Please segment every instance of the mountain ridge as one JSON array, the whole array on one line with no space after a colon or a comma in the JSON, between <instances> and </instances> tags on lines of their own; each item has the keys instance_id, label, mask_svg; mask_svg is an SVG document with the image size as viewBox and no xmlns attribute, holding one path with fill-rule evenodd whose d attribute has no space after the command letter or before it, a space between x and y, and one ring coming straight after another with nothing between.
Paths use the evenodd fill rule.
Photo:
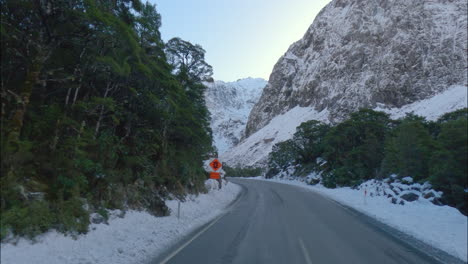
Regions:
<instances>
[{"instance_id":1,"label":"mountain ridge","mask_svg":"<svg viewBox=\"0 0 468 264\"><path fill-rule=\"evenodd\" d=\"M368 108L388 112L394 119L413 111L432 119L436 118L446 112L466 107L467 72L467 5L463 0L443 1L404 0L376 1L353 0L349 1L333 0L318 15L301 40L294 42L275 65L268 82L260 98L250 113L246 128L245 136L240 143L221 156L230 165L243 167L264 166L268 155L274 144L289 139L294 134L297 124L313 119L334 124L344 120L351 113L361 108ZM426 104L435 101L439 109L428 109L436 106ZM288 122L295 117L297 122Z\"/></svg>"},{"instance_id":2,"label":"mountain ridge","mask_svg":"<svg viewBox=\"0 0 468 264\"><path fill-rule=\"evenodd\" d=\"M232 82L216 81L204 84L208 87L205 92L205 98L207 107L211 114L211 121L210 125L212 129L213 133L214 144L218 150L218 153L222 153L237 144L243 136L247 119L251 109L259 98L263 88L266 84L266 79L249 77Z\"/></svg>"},{"instance_id":3,"label":"mountain ridge","mask_svg":"<svg viewBox=\"0 0 468 264\"><path fill-rule=\"evenodd\" d=\"M350 113L363 107L374 108L378 103L391 107L398 107L430 97L445 90L452 85L465 85L467 81L466 71L467 63L467 6L465 1L425 1L421 0L409 1L400 0L384 1L371 1L355 0L349 1L333 0L318 15L301 40L294 43L275 65L273 71L260 99L251 112L246 130L247 137L266 125L272 118L297 106L312 107L319 112L327 108L330 112L329 120L334 123L344 119Z\"/></svg>"}]
</instances>

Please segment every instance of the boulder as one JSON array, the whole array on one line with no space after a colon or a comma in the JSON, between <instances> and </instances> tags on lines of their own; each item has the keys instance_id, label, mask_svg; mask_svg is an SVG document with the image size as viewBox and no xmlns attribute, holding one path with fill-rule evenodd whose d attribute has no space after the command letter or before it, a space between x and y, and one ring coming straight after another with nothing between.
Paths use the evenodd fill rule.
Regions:
<instances>
[{"instance_id":1,"label":"boulder","mask_svg":"<svg viewBox=\"0 0 468 264\"><path fill-rule=\"evenodd\" d=\"M405 200L409 202L411 202L419 199L419 196L417 194L413 193L408 193L401 195L400 198Z\"/></svg>"},{"instance_id":2,"label":"boulder","mask_svg":"<svg viewBox=\"0 0 468 264\"><path fill-rule=\"evenodd\" d=\"M443 199L435 197L431 202L435 205L439 206L443 206L445 204L443 200Z\"/></svg>"},{"instance_id":3,"label":"boulder","mask_svg":"<svg viewBox=\"0 0 468 264\"><path fill-rule=\"evenodd\" d=\"M435 196L433 192L429 192L425 194L422 196L426 199L429 199L435 197Z\"/></svg>"},{"instance_id":4,"label":"boulder","mask_svg":"<svg viewBox=\"0 0 468 264\"><path fill-rule=\"evenodd\" d=\"M105 217L100 214L96 213L93 213L91 216L91 222L94 224L98 224L105 223L106 221Z\"/></svg>"}]
</instances>

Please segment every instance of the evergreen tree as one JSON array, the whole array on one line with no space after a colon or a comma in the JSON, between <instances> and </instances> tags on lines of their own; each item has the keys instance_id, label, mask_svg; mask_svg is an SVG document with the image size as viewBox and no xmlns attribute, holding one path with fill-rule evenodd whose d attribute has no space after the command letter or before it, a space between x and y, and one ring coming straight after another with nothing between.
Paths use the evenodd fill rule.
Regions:
<instances>
[{"instance_id":1,"label":"evergreen tree","mask_svg":"<svg viewBox=\"0 0 468 264\"><path fill-rule=\"evenodd\" d=\"M200 81L210 74L211 67L204 60L204 49L181 40L190 49L191 62L177 72L166 56L166 47L160 35L161 18L154 5L136 0L118 0L114 1L90 0L57 1L47 0L2 0L1 19L2 46L1 69L2 84L1 147L2 157L1 180L1 222L2 238L9 232L24 235L34 235L53 227L65 232L71 231L86 232L89 212L103 212L111 208L134 208L147 209L155 215L164 215L169 212L162 199L167 195L167 190L184 195L185 191L201 192L205 175L201 163L212 150L209 117L203 97L204 87Z\"/></svg>"},{"instance_id":2,"label":"evergreen tree","mask_svg":"<svg viewBox=\"0 0 468 264\"><path fill-rule=\"evenodd\" d=\"M376 177L384 155L383 143L388 132L391 122L387 114L366 109L362 109L352 114L349 119L330 129L325 138L325 150L323 156L327 162L329 170L324 177L331 177L339 185L352 185L357 184L361 181Z\"/></svg>"},{"instance_id":3,"label":"evergreen tree","mask_svg":"<svg viewBox=\"0 0 468 264\"><path fill-rule=\"evenodd\" d=\"M468 173L468 138L467 134L468 128L468 122L465 114L457 119L444 122L441 126L441 131L437 139L438 150L434 154L430 163L430 168L431 174L430 179L436 188L444 192L444 197L450 205L454 206L461 210L465 215L468 214L468 206L467 202L468 194L465 190L468 190L468 181L467 177Z\"/></svg>"},{"instance_id":4,"label":"evergreen tree","mask_svg":"<svg viewBox=\"0 0 468 264\"><path fill-rule=\"evenodd\" d=\"M385 151L386 155L383 161L382 166L383 174L387 175L391 173L395 173L401 177L411 176L416 180L421 180L427 178L429 174L429 161L434 148L434 143L429 131L424 125L424 120L405 119L396 129L395 136L387 138Z\"/></svg>"}]
</instances>

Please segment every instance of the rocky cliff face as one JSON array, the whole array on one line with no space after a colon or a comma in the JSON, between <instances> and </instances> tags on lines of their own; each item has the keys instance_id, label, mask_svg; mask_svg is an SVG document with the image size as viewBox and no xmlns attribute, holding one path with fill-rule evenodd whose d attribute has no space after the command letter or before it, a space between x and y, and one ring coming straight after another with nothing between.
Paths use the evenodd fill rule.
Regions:
<instances>
[{"instance_id":1,"label":"rocky cliff face","mask_svg":"<svg viewBox=\"0 0 468 264\"><path fill-rule=\"evenodd\" d=\"M206 103L211 115L211 127L213 131L214 144L217 148L220 154L237 144L244 133L249 113L254 105L258 100L267 81L259 78L247 78L232 82L228 82L216 81L212 83L206 83L207 89L205 93Z\"/></svg>"},{"instance_id":2,"label":"rocky cliff face","mask_svg":"<svg viewBox=\"0 0 468 264\"><path fill-rule=\"evenodd\" d=\"M374 108L378 106L397 108L410 103L430 97L445 90L452 85L467 85L467 4L465 0L334 0L322 10L302 39L292 45L286 53L276 64L260 99L249 115L245 136L251 135L269 123L274 117L285 113L296 106L313 108L318 112L327 111L329 121L334 122L340 121L350 113L362 107Z\"/></svg>"}]
</instances>

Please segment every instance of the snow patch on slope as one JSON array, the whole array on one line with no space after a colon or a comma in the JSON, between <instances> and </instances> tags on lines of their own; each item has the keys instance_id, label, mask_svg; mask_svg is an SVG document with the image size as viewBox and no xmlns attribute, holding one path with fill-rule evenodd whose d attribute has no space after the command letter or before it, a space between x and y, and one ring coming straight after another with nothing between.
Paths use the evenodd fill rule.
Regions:
<instances>
[{"instance_id":1,"label":"snow patch on slope","mask_svg":"<svg viewBox=\"0 0 468 264\"><path fill-rule=\"evenodd\" d=\"M311 120L328 121L328 113L327 109L319 112L310 107L301 107L297 106L284 114L277 116L271 120L269 124L247 138L235 147L220 156L221 161L226 163L231 166L262 166L266 165L268 155L272 150L274 144L290 139L296 131L297 126L304 122Z\"/></svg>"},{"instance_id":2,"label":"snow patch on slope","mask_svg":"<svg viewBox=\"0 0 468 264\"><path fill-rule=\"evenodd\" d=\"M229 165L245 167L252 166L265 166L269 154L272 150L273 145L292 138L297 126L304 122L311 120L316 120L325 122L329 122L329 111L326 109L319 113L311 107L301 107L297 106L284 114L276 116L270 123L244 140L236 146L219 157ZM399 108L385 108L381 105L373 110L389 113L392 119L397 119L403 117L408 113L412 112L417 115L425 117L429 120L435 120L444 114L450 112L467 107L467 87L458 85L451 87L445 91L430 98L412 103Z\"/></svg>"},{"instance_id":3,"label":"snow patch on slope","mask_svg":"<svg viewBox=\"0 0 468 264\"><path fill-rule=\"evenodd\" d=\"M1 264L28 264L32 263L39 264L85 264L89 263L102 264L146 263L197 228L224 212L226 207L235 199L240 191L240 186L229 182L221 190L211 189L209 193L200 195L196 197L189 197L188 201L181 203L181 212L180 219L177 219L177 207L178 202L174 200L165 202L173 213L166 217L155 217L144 211L128 211L123 218L114 217L109 220L109 225L101 224L89 226L91 231L84 235L80 235L76 240L55 231L51 231L37 238L38 242L34 243L29 240L22 238L15 244L1 243ZM207 185L214 185L209 179Z\"/></svg>"},{"instance_id":4,"label":"snow patch on slope","mask_svg":"<svg viewBox=\"0 0 468 264\"><path fill-rule=\"evenodd\" d=\"M417 115L426 117L426 119L434 121L444 114L450 112L467 107L468 97L468 90L466 86L455 85L445 91L430 98L412 103L399 108L387 108L382 104L373 110L389 113L392 119L404 118L407 113L412 113Z\"/></svg>"},{"instance_id":5,"label":"snow patch on slope","mask_svg":"<svg viewBox=\"0 0 468 264\"><path fill-rule=\"evenodd\" d=\"M232 82L216 81L212 83L205 83L207 90L205 91L206 105L211 114L211 126L213 133L214 144L217 148L219 153L223 153L230 148L238 143L243 136L250 111L254 105L259 99L263 89L268 84L266 80L259 78L247 78Z\"/></svg>"}]
</instances>

